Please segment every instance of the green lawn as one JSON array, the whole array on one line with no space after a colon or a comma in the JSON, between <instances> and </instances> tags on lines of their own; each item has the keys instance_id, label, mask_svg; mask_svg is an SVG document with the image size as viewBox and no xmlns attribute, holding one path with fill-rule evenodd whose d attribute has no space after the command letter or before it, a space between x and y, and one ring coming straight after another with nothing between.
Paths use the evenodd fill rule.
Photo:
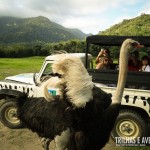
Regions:
<instances>
[{"instance_id":1,"label":"green lawn","mask_svg":"<svg viewBox=\"0 0 150 150\"><path fill-rule=\"evenodd\" d=\"M30 57L26 58L0 58L0 80L4 79L5 77L18 74L23 73L35 72L39 72L40 68L41 68L42 64L44 61L45 57Z\"/></svg>"}]
</instances>

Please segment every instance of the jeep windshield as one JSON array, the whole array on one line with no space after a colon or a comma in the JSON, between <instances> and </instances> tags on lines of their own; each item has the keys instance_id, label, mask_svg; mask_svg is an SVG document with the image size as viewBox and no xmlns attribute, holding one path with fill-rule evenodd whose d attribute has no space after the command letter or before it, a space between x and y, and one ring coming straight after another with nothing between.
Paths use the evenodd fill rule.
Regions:
<instances>
[{"instance_id":1,"label":"jeep windshield","mask_svg":"<svg viewBox=\"0 0 150 150\"><path fill-rule=\"evenodd\" d=\"M43 70L43 75L41 76L50 75L52 72L52 66L51 68L52 64L53 63L48 63L46 66L44 72Z\"/></svg>"}]
</instances>

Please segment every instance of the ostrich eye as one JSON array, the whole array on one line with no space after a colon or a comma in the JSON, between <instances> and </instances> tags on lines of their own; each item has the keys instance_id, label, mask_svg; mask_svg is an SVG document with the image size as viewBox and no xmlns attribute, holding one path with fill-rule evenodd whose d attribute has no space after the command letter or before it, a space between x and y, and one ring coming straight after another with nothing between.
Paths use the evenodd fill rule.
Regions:
<instances>
[{"instance_id":1,"label":"ostrich eye","mask_svg":"<svg viewBox=\"0 0 150 150\"><path fill-rule=\"evenodd\" d=\"M130 44L134 47L135 47L139 44L136 42L134 42Z\"/></svg>"}]
</instances>

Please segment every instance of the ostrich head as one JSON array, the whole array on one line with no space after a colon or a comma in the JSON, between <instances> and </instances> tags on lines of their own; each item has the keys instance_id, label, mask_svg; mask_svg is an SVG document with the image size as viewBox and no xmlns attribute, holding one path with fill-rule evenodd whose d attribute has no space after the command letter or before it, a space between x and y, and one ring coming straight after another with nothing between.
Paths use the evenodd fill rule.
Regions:
<instances>
[{"instance_id":1,"label":"ostrich head","mask_svg":"<svg viewBox=\"0 0 150 150\"><path fill-rule=\"evenodd\" d=\"M113 98L113 103L120 103L122 98L123 93L125 85L126 79L128 68L128 56L131 51L135 48L142 48L143 46L144 45L140 45L140 43L132 39L126 39L123 43L121 47L120 54L120 59L119 63L120 61L119 68L119 73L117 86L115 94Z\"/></svg>"}]
</instances>

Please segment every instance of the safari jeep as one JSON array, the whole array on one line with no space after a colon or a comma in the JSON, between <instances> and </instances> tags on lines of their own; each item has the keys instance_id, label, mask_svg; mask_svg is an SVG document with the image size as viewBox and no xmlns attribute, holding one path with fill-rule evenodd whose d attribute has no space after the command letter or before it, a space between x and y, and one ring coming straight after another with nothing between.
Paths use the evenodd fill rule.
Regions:
<instances>
[{"instance_id":1,"label":"safari jeep","mask_svg":"<svg viewBox=\"0 0 150 150\"><path fill-rule=\"evenodd\" d=\"M111 135L115 140L115 137L130 138L134 138L150 136L149 128L150 118L150 90L143 90L139 87L146 86L150 89L150 72L135 72L137 71L131 72L129 71L127 76L126 87L131 87L135 86L140 88L125 88L121 104L121 110L119 115L117 119L113 130ZM6 79L0 82L0 89L8 89L8 96L4 97L0 95L0 99L4 101L0 108L0 112L1 122L6 126L10 128L18 128L22 126L21 122L17 119L16 114L16 110L15 97L9 94L9 90L13 89L28 93L29 97L43 97L43 89L41 85L46 78L50 78L52 73L51 66L55 60L57 60L58 55L53 55L45 58L44 62L39 73L35 73L22 74L5 78ZM92 45L96 45L100 47L107 46L120 46L126 38L131 38L138 41L146 47L150 46L150 37L140 37L118 36L102 36L96 35L87 37L86 42L86 53L81 53L67 54L70 55L74 55L80 57L92 78L94 83L103 90L113 95L115 91L118 78L118 70L115 69L118 64L113 64L110 70L102 70L94 69L93 66L92 56L89 53L91 49ZM50 94L52 95L57 93L56 89L50 89Z\"/></svg>"}]
</instances>

